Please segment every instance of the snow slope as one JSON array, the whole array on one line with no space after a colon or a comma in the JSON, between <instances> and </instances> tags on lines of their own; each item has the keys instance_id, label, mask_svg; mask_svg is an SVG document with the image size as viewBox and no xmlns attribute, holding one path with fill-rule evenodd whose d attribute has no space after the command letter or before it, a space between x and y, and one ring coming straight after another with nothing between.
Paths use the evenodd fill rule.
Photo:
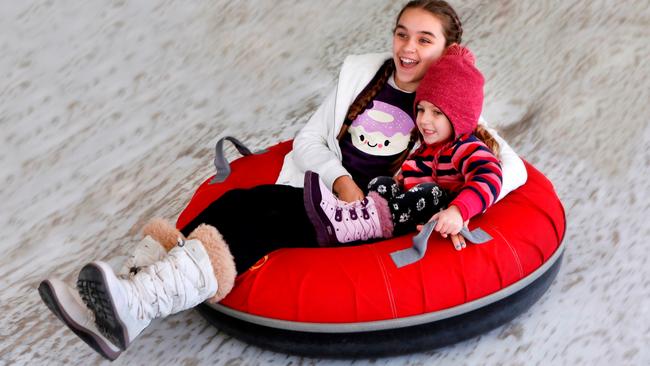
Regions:
<instances>
[{"instance_id":1,"label":"snow slope","mask_svg":"<svg viewBox=\"0 0 650 366\"><path fill-rule=\"evenodd\" d=\"M334 83L339 66L346 54L389 50L392 24L402 3L385 0L327 1L137 1L5 0L0 2L0 269L0 364L93 364L103 360L59 323L40 301L36 289L40 280L53 275L73 282L80 267L88 261L127 254L145 220L157 215L174 221L197 185L211 173L212 146L221 135L235 135L257 149L292 137ZM512 322L472 340L431 352L377 360L331 361L293 357L248 346L210 326L196 312L186 312L154 323L114 364L188 364L251 365L264 364L493 365L646 365L650 363L650 252L645 245L650 233L649 217L650 129L646 121L650 113L650 42L650 9L646 1L468 1L452 1L465 23L465 41L474 51L487 80L485 115L526 159L533 163L553 181L567 209L567 252L558 278L540 302Z\"/></svg>"}]
</instances>

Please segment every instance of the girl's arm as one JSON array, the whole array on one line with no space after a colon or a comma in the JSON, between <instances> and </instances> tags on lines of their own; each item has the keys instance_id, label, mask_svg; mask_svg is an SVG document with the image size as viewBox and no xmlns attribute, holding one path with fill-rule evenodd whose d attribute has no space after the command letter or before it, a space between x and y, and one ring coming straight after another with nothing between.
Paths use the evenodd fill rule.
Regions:
<instances>
[{"instance_id":1,"label":"girl's arm","mask_svg":"<svg viewBox=\"0 0 650 366\"><path fill-rule=\"evenodd\" d=\"M363 192L353 180L351 176L343 166L340 157L329 147L332 143L337 144L336 136L338 135L340 128L335 121L335 111L336 89L334 89L310 118L306 125L300 130L293 143L293 159L297 166L304 172L308 170L316 172L327 186L342 200L349 202L365 198Z\"/></svg>"},{"instance_id":2,"label":"girl's arm","mask_svg":"<svg viewBox=\"0 0 650 366\"><path fill-rule=\"evenodd\" d=\"M293 158L295 163L303 172L309 170L316 172L327 186L332 188L335 180L342 176L351 176L342 165L340 157L328 146L339 132L333 130L336 129L335 115L336 87L326 98L307 123L298 133L293 142Z\"/></svg>"},{"instance_id":3,"label":"girl's arm","mask_svg":"<svg viewBox=\"0 0 650 366\"><path fill-rule=\"evenodd\" d=\"M454 148L454 153L451 159L452 164L456 170L462 174L464 178L464 183L455 199L450 203L450 207L453 205L457 207L462 217L463 221L471 219L474 216L483 212L495 202L500 193L502 185L502 169L498 159L494 155L490 149L481 141L474 137L460 142Z\"/></svg>"}]
</instances>

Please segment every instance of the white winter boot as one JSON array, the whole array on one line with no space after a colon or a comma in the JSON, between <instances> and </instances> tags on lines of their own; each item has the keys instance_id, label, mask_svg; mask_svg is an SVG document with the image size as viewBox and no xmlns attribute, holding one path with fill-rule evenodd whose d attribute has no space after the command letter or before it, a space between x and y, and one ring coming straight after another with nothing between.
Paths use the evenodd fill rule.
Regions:
<instances>
[{"instance_id":1,"label":"white winter boot","mask_svg":"<svg viewBox=\"0 0 650 366\"><path fill-rule=\"evenodd\" d=\"M77 285L82 298L95 315L96 324L104 336L122 349L126 349L130 344L150 323L152 319L169 315L195 306L216 294L218 287L217 280L208 252L200 240L188 240L181 246L175 247L162 259L148 266L143 267L129 279L122 279L116 276L110 266L103 262L93 262L85 266L80 272Z\"/></svg>"},{"instance_id":2,"label":"white winter boot","mask_svg":"<svg viewBox=\"0 0 650 366\"><path fill-rule=\"evenodd\" d=\"M81 299L77 290L57 278L50 278L41 282L38 289L40 297L46 305L61 321L94 350L109 360L115 360L123 351L115 344L102 335L96 324L94 314ZM174 247L179 240L183 241L183 235L171 224L161 218L153 218L143 228L144 238L131 250L129 256L113 258L110 260L112 268L120 268L117 275L123 278L128 278L136 273L141 267L146 266L158 261L166 256L168 250Z\"/></svg>"},{"instance_id":3,"label":"white winter boot","mask_svg":"<svg viewBox=\"0 0 650 366\"><path fill-rule=\"evenodd\" d=\"M69 286L60 280L54 278L42 281L38 289L40 296L49 309L69 328L87 344L97 352L107 359L113 361L122 353L121 349L104 337L99 331L95 323L95 319L94 315L86 306L75 289Z\"/></svg>"},{"instance_id":4,"label":"white winter boot","mask_svg":"<svg viewBox=\"0 0 650 366\"><path fill-rule=\"evenodd\" d=\"M120 268L117 275L124 276L132 275L138 272L140 267L149 265L156 262L164 257L167 253L170 250L185 239L181 232L173 225L167 221L161 218L152 218L144 226L142 230L144 237L129 254L129 256L122 263L121 267L111 265L114 268Z\"/></svg>"},{"instance_id":5,"label":"white winter boot","mask_svg":"<svg viewBox=\"0 0 650 366\"><path fill-rule=\"evenodd\" d=\"M149 265L156 262L161 259L167 254L167 250L158 242L149 235L145 236L131 252L129 256L123 261L121 266L117 273L120 277L127 277L136 274L141 267ZM112 265L111 268L118 268Z\"/></svg>"},{"instance_id":6,"label":"white winter boot","mask_svg":"<svg viewBox=\"0 0 650 366\"><path fill-rule=\"evenodd\" d=\"M116 345L104 337L96 326L94 313L90 310L82 300L77 290L57 278L50 278L41 282L38 288L40 297L49 309L71 330L93 349L107 359L114 360L121 354L122 350ZM142 240L138 242L127 258L115 258L113 268L120 268L116 275L126 279L137 272L139 268L149 265L163 258L167 253L164 246L147 234ZM153 220L145 228L145 232L150 231ZM155 227L160 227L158 221Z\"/></svg>"}]
</instances>

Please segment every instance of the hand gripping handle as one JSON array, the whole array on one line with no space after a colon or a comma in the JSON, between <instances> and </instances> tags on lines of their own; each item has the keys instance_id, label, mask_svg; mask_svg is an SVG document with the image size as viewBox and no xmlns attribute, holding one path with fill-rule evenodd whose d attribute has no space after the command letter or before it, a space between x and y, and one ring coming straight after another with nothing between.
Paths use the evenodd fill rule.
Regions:
<instances>
[{"instance_id":1,"label":"hand gripping handle","mask_svg":"<svg viewBox=\"0 0 650 366\"><path fill-rule=\"evenodd\" d=\"M397 267L400 268L418 261L424 257L427 247L429 238L433 231L437 221L433 220L424 225L424 226L420 233L413 237L413 246L409 248L393 252L391 256ZM475 244L482 244L492 240L492 237L479 227L471 231L464 226L459 233L467 240Z\"/></svg>"}]
</instances>

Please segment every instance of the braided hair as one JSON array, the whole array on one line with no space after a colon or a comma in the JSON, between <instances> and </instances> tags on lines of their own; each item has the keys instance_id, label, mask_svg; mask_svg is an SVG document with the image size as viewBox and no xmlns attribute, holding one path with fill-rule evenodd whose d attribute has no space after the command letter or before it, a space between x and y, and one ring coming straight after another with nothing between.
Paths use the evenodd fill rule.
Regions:
<instances>
[{"instance_id":1,"label":"braided hair","mask_svg":"<svg viewBox=\"0 0 650 366\"><path fill-rule=\"evenodd\" d=\"M363 113L369 104L376 96L385 85L395 70L395 65L392 58L385 61L382 65L379 70L368 85L356 98L349 108L346 116L346 120L342 128L337 137L339 141L346 133L350 125L359 115Z\"/></svg>"}]
</instances>

